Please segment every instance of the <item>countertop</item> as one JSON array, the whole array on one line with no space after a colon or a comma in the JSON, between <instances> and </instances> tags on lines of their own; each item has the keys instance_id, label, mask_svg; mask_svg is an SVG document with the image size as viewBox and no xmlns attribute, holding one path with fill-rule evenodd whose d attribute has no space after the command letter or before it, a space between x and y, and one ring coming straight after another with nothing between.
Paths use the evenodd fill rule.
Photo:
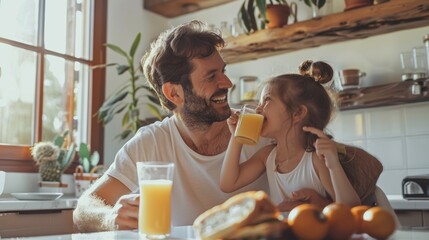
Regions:
<instances>
[{"instance_id":1,"label":"countertop","mask_svg":"<svg viewBox=\"0 0 429 240\"><path fill-rule=\"evenodd\" d=\"M394 210L429 210L429 199L414 200L410 200L404 199L402 195L387 195L387 197Z\"/></svg>"},{"instance_id":2,"label":"countertop","mask_svg":"<svg viewBox=\"0 0 429 240\"><path fill-rule=\"evenodd\" d=\"M55 200L19 200L8 194L0 196L0 212L22 211L45 210L68 209L75 209L77 202L77 198L72 194L68 195L66 194Z\"/></svg>"},{"instance_id":3,"label":"countertop","mask_svg":"<svg viewBox=\"0 0 429 240\"><path fill-rule=\"evenodd\" d=\"M75 209L77 202L77 198L72 194L69 195L65 194L60 198L56 200L19 200L15 198L10 195L7 195L0 197L0 212L19 211L43 210L64 209ZM429 210L429 199L415 200L408 200L403 198L402 195L387 195L387 197L392 206L393 209L398 210Z\"/></svg>"},{"instance_id":4,"label":"countertop","mask_svg":"<svg viewBox=\"0 0 429 240\"><path fill-rule=\"evenodd\" d=\"M120 240L129 239L139 239L139 235L137 231L113 231L109 232L104 232L88 233L84 234L80 233L73 234L59 235L43 236L35 237L21 238L19 239L38 240L77 240L100 239L116 239ZM429 239L429 231L421 230L397 230L393 235L388 238L388 240L425 240ZM194 239L192 227L188 226L183 226L181 227L173 227L171 234L167 239ZM375 240L366 234L355 234L349 240Z\"/></svg>"}]
</instances>

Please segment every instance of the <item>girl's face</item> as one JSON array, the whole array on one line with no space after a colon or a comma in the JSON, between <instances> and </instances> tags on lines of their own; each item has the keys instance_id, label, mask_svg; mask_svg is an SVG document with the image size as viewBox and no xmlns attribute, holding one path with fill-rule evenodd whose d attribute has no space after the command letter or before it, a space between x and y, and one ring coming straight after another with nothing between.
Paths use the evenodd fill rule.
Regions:
<instances>
[{"instance_id":1,"label":"girl's face","mask_svg":"<svg viewBox=\"0 0 429 240\"><path fill-rule=\"evenodd\" d=\"M284 133L289 130L292 123L290 115L285 106L278 96L276 92L274 91L273 86L268 85L264 87L262 92L257 111L264 116L264 121L261 133L261 136L265 137L276 138L284 138Z\"/></svg>"}]
</instances>

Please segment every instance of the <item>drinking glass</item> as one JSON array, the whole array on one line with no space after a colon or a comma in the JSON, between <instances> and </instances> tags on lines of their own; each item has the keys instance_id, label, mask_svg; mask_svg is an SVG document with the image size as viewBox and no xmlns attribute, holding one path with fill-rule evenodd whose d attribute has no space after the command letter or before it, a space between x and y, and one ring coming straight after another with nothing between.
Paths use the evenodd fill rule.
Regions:
<instances>
[{"instance_id":1,"label":"drinking glass","mask_svg":"<svg viewBox=\"0 0 429 240\"><path fill-rule=\"evenodd\" d=\"M241 109L240 114L239 121L238 121L234 136L237 141L242 144L254 145L258 142L264 118L263 115L257 113L256 110L257 106L251 105L246 103Z\"/></svg>"},{"instance_id":2,"label":"drinking glass","mask_svg":"<svg viewBox=\"0 0 429 240\"><path fill-rule=\"evenodd\" d=\"M173 163L153 162L137 162L137 167L140 192L139 223L139 235L148 239L163 239L169 236L171 229L171 194L173 179L174 165Z\"/></svg>"}]
</instances>

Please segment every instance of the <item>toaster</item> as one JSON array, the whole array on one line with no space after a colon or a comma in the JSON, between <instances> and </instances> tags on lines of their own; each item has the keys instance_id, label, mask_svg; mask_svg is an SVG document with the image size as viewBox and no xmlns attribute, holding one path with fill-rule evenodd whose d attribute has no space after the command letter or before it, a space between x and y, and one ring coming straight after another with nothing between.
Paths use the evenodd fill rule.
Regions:
<instances>
[{"instance_id":1,"label":"toaster","mask_svg":"<svg viewBox=\"0 0 429 240\"><path fill-rule=\"evenodd\" d=\"M429 174L425 174L423 175L419 175L409 176L405 177L402 181L402 193L404 198L407 199L429 199Z\"/></svg>"}]
</instances>

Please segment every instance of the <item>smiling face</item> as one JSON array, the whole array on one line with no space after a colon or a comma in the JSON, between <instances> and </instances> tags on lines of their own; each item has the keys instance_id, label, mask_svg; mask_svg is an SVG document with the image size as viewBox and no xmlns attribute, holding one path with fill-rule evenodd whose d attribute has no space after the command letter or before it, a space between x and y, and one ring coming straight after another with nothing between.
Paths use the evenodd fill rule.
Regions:
<instances>
[{"instance_id":1,"label":"smiling face","mask_svg":"<svg viewBox=\"0 0 429 240\"><path fill-rule=\"evenodd\" d=\"M225 64L217 50L212 55L206 58L197 58L192 60L193 70L189 77L193 86L184 86L184 95L183 118L188 126L198 123L204 123L209 125L215 122L226 120L230 115L230 109L227 100L228 89L232 87L232 84L230 80L225 74Z\"/></svg>"}]
</instances>

